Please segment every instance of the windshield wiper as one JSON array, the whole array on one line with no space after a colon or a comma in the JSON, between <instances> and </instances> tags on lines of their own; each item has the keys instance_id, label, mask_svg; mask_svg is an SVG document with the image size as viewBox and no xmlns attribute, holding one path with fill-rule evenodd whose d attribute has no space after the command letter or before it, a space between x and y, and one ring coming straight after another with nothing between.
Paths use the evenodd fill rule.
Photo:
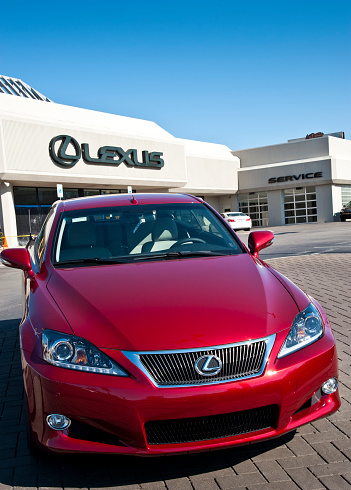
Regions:
<instances>
[{"instance_id":1,"label":"windshield wiper","mask_svg":"<svg viewBox=\"0 0 351 490\"><path fill-rule=\"evenodd\" d=\"M100 264L104 265L105 264L120 264L125 263L130 261L129 256L127 259L115 258L99 258L93 257L91 258L73 259L57 262L53 265L58 266L67 266L77 264Z\"/></svg>"},{"instance_id":2,"label":"windshield wiper","mask_svg":"<svg viewBox=\"0 0 351 490\"><path fill-rule=\"evenodd\" d=\"M230 251L218 250L220 251L176 251L163 253L143 255L128 255L120 257L102 258L93 257L89 258L73 259L61 261L54 264L57 267L63 267L72 265L97 264L101 265L112 264L123 264L138 261L143 261L165 259L163 260L187 257L198 257L215 256L236 255L235 251L228 250Z\"/></svg>"},{"instance_id":3,"label":"windshield wiper","mask_svg":"<svg viewBox=\"0 0 351 490\"><path fill-rule=\"evenodd\" d=\"M168 252L163 254L159 254L140 256L136 256L133 260L144 260L165 259L171 259L183 257L195 257L218 256L233 255L237 254L233 251L176 251L172 252Z\"/></svg>"}]
</instances>

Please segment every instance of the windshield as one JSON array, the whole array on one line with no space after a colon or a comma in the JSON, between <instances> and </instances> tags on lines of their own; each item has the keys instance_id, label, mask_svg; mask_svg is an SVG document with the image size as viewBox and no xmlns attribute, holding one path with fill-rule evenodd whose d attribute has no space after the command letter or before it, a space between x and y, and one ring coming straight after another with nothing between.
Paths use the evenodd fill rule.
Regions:
<instances>
[{"instance_id":1,"label":"windshield","mask_svg":"<svg viewBox=\"0 0 351 490\"><path fill-rule=\"evenodd\" d=\"M55 233L54 247L52 255L53 263L57 266L71 264L83 265L93 263L121 263L142 260L156 260L160 259L196 256L240 254L245 252L244 247L212 212L202 204L176 203L178 204L161 204L126 206L117 206L110 208L87 209L67 212L63 212Z\"/></svg>"}]
</instances>

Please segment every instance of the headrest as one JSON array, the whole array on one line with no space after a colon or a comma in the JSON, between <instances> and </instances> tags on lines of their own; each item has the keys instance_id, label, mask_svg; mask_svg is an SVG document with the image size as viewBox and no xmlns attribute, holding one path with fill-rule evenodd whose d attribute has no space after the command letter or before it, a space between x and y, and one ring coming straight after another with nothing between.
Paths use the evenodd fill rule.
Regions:
<instances>
[{"instance_id":1,"label":"headrest","mask_svg":"<svg viewBox=\"0 0 351 490\"><path fill-rule=\"evenodd\" d=\"M96 234L95 229L93 223L86 221L79 222L73 223L69 226L68 231L68 242L70 247L90 247L96 245Z\"/></svg>"},{"instance_id":2,"label":"headrest","mask_svg":"<svg viewBox=\"0 0 351 490\"><path fill-rule=\"evenodd\" d=\"M177 227L173 219L168 217L163 217L165 218L160 218L154 223L152 233L152 237L153 241L174 240L178 239L178 232Z\"/></svg>"}]
</instances>

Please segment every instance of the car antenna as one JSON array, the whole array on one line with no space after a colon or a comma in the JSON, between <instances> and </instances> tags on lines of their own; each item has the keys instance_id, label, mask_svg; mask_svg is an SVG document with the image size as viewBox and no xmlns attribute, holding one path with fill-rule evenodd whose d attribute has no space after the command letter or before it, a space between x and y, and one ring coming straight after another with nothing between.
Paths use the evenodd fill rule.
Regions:
<instances>
[{"instance_id":1,"label":"car antenna","mask_svg":"<svg viewBox=\"0 0 351 490\"><path fill-rule=\"evenodd\" d=\"M134 204L138 204L138 202L134 197L134 195L132 195L132 198L131 203Z\"/></svg>"}]
</instances>

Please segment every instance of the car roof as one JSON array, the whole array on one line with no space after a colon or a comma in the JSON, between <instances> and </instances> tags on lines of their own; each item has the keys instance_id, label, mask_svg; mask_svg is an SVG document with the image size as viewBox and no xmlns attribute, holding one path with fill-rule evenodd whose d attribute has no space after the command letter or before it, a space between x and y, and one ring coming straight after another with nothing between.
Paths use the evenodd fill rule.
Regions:
<instances>
[{"instance_id":1,"label":"car roof","mask_svg":"<svg viewBox=\"0 0 351 490\"><path fill-rule=\"evenodd\" d=\"M83 197L71 199L59 202L59 206L60 210L69 211L73 210L97 208L104 207L123 206L139 204L143 205L148 204L177 203L194 203L203 202L202 199L186 194L161 193L145 194L140 193L126 194L113 194Z\"/></svg>"}]
</instances>

